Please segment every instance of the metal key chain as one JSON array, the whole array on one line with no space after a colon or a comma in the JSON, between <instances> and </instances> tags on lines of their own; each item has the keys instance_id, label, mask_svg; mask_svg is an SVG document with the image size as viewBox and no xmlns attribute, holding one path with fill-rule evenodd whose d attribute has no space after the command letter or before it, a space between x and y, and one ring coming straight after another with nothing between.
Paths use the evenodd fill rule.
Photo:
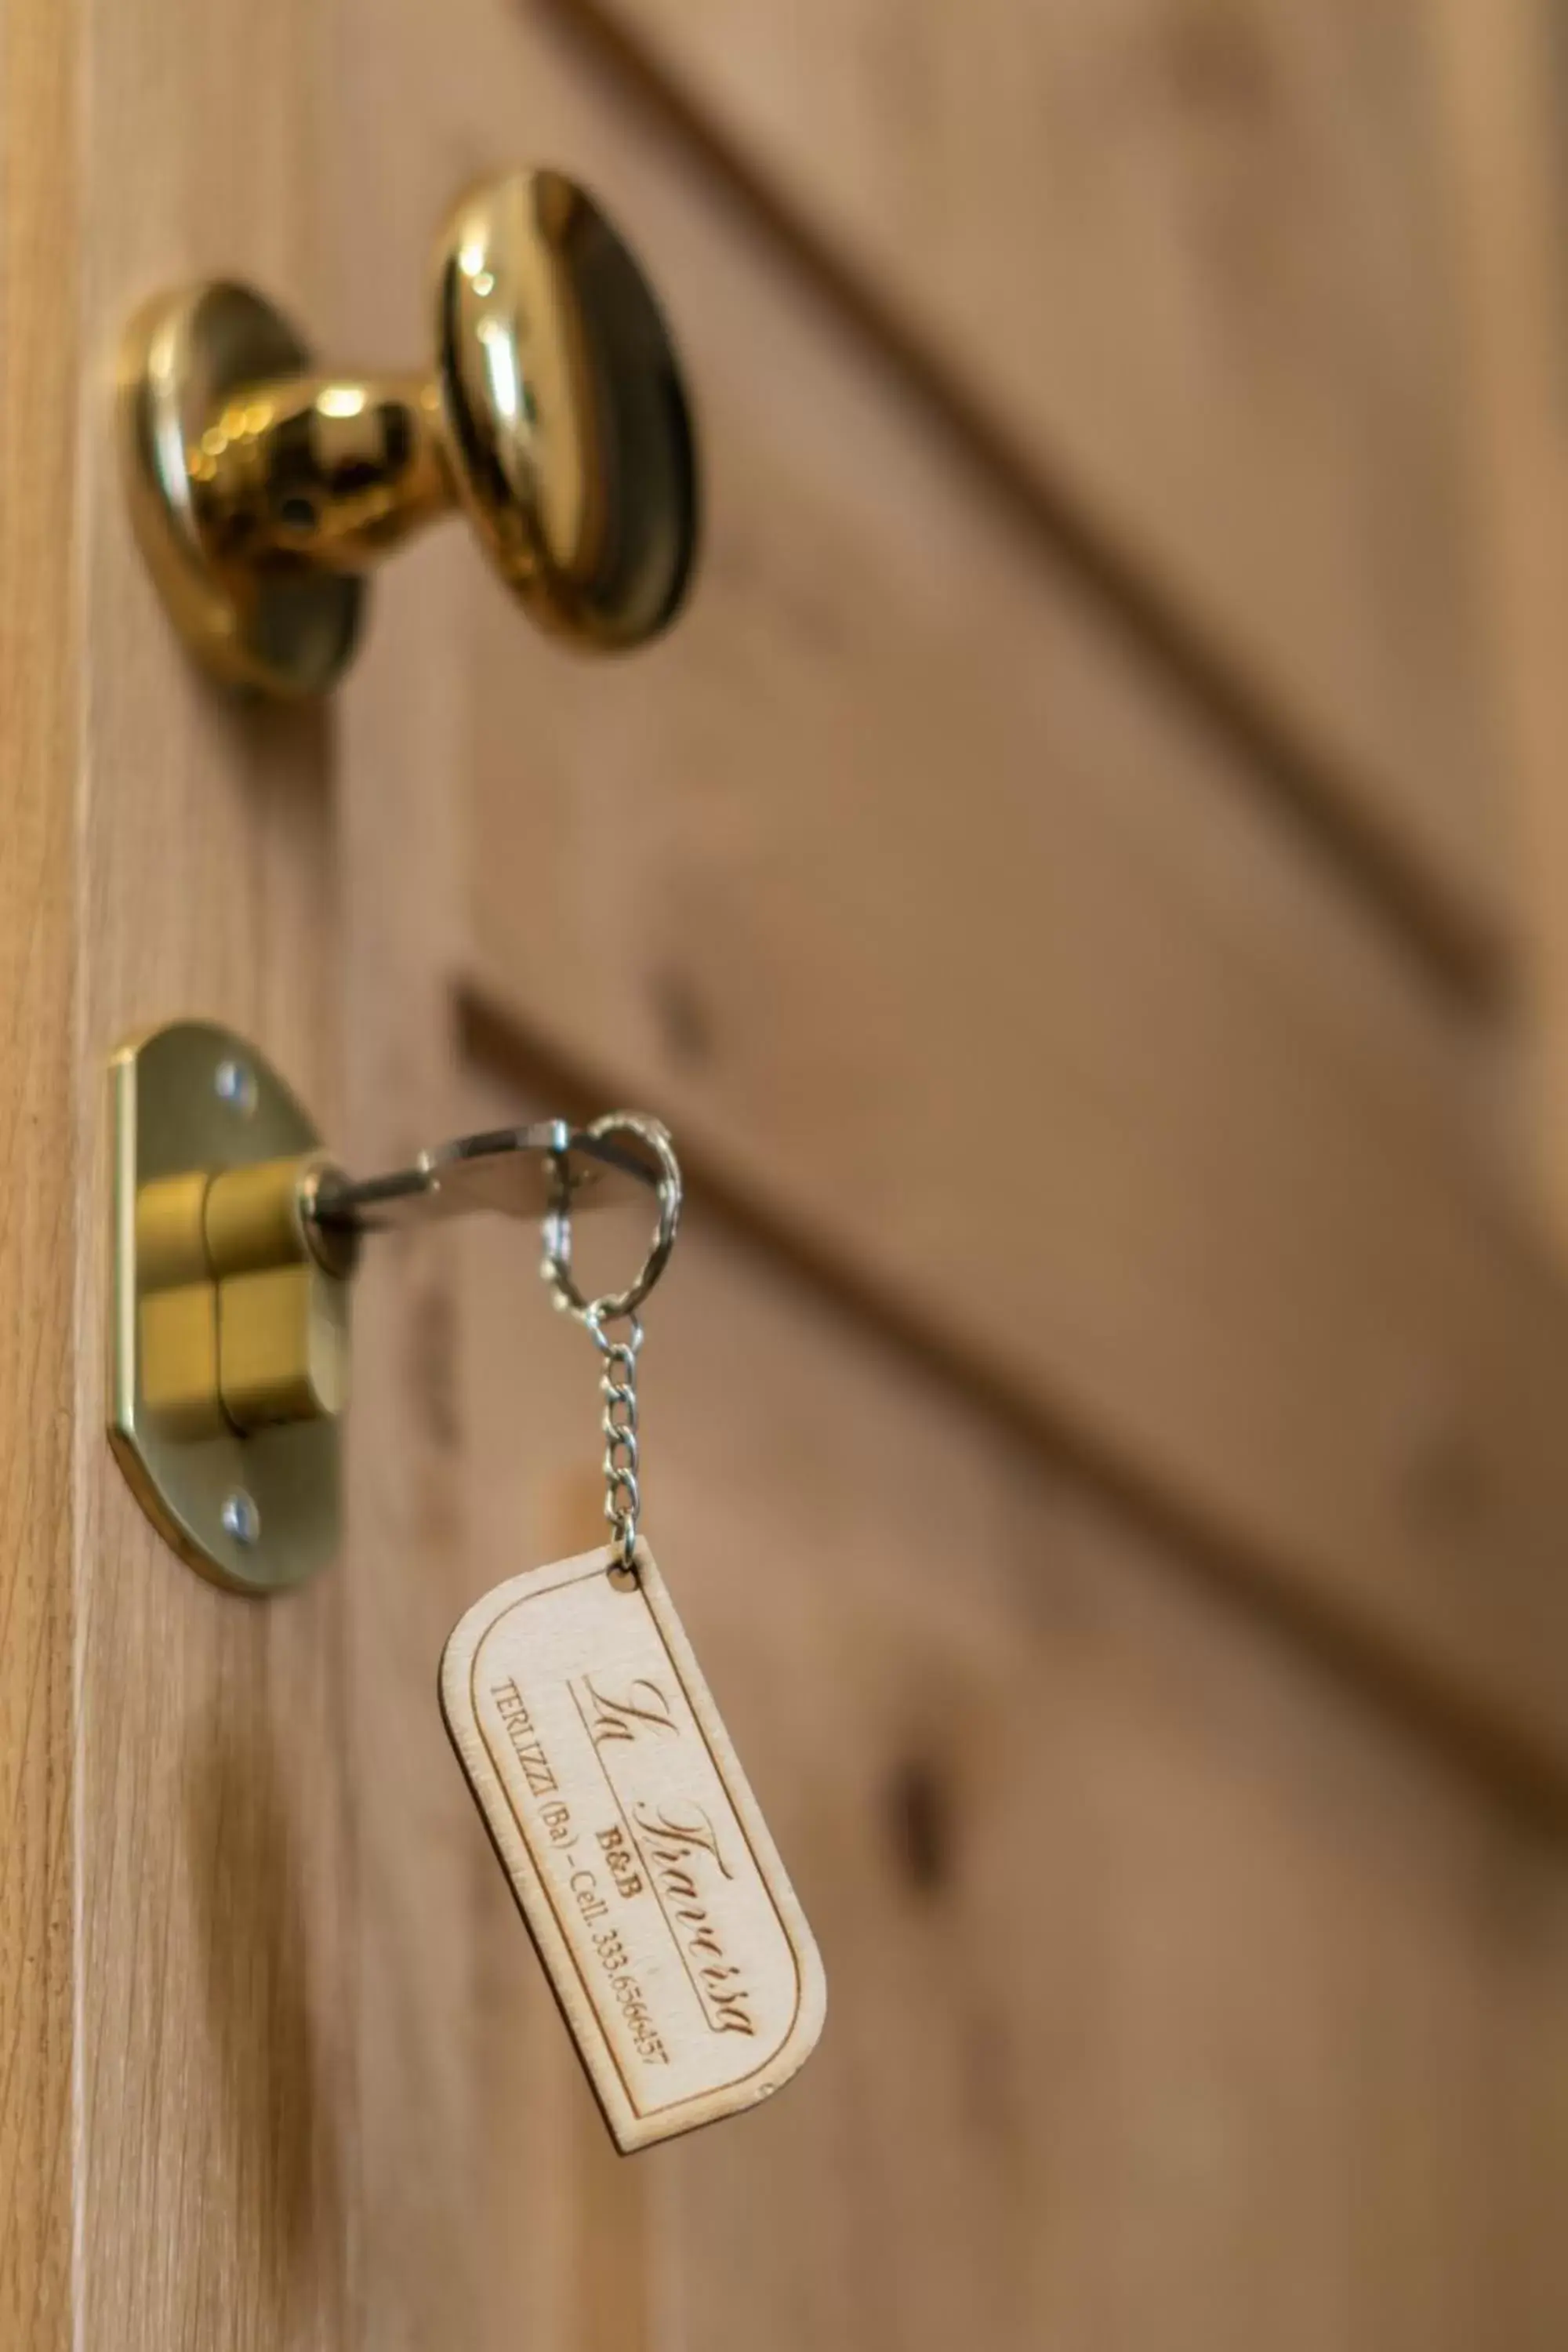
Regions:
<instances>
[{"instance_id":1,"label":"metal key chain","mask_svg":"<svg viewBox=\"0 0 1568 2352\"><path fill-rule=\"evenodd\" d=\"M643 1306L671 1256L682 1210L682 1176L668 1133L657 1119L617 1111L575 1136L559 1127L542 1232L542 1273L557 1307L584 1327L602 1359L605 1512L612 1540L601 1549L510 1577L464 1615L441 1663L441 1705L453 1742L617 2147L627 2152L750 2106L782 2086L814 2048L824 2020L826 1991L818 1951L639 1525L642 1494L637 1395ZM657 1164L657 1224L643 1266L626 1289L588 1297L574 1275L570 1147L610 1151L628 1139ZM493 1155L478 1138L468 1156L479 1165Z\"/></svg>"},{"instance_id":2,"label":"metal key chain","mask_svg":"<svg viewBox=\"0 0 1568 2352\"><path fill-rule=\"evenodd\" d=\"M615 1112L595 1120L585 1132L595 1141L630 1136L650 1150L658 1166L658 1218L654 1237L639 1273L626 1289L586 1299L574 1278L570 1175L564 1153L553 1156L553 1195L544 1222L542 1271L558 1309L580 1322L605 1360L600 1382L603 1400L604 1471L606 1486L605 1515L613 1530L621 1575L634 1578L641 1496L637 1388L637 1362L645 1332L637 1312L669 1260L679 1229L683 1196L680 1169L668 1129L658 1120L635 1113ZM605 1327L620 1321L627 1326L624 1339L613 1339Z\"/></svg>"}]
</instances>

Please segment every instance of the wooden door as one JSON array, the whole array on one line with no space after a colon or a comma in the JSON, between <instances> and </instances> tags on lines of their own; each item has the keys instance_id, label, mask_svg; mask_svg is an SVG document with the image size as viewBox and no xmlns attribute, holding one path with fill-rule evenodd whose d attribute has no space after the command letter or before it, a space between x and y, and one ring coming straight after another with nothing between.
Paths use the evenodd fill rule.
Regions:
<instances>
[{"instance_id":1,"label":"wooden door","mask_svg":"<svg viewBox=\"0 0 1568 2352\"><path fill-rule=\"evenodd\" d=\"M1534 971L1470 502L1449 200L1459 131L1420 9L1141 0L1114 10L542 0L0 0L0 792L4 1364L0 1407L0 2347L575 2352L998 2346L1015 2352L1548 2352L1568 2323L1554 2186L1568 2150L1567 1312L1526 1171ZM247 1605L182 1569L142 1519L103 1441L103 1057L128 1029L183 1013L254 1034L355 1167L523 1111L645 1105L675 1126L694 1199L644 1356L647 1526L826 1953L829 2026L803 2077L761 2113L629 2161L614 2157L439 1728L435 1665L449 1626L485 1586L596 1536L595 1375L581 1337L548 1315L526 1239L479 1224L374 1250L358 1283L348 1545L302 1594ZM349 684L320 709L237 706L193 674L136 559L112 463L107 381L124 313L160 283L221 271L273 289L345 361L416 358L428 233L466 178L508 161L557 161L600 191L664 293L698 397L711 521L700 593L676 635L617 667L532 640L456 528L398 560Z\"/></svg>"}]
</instances>

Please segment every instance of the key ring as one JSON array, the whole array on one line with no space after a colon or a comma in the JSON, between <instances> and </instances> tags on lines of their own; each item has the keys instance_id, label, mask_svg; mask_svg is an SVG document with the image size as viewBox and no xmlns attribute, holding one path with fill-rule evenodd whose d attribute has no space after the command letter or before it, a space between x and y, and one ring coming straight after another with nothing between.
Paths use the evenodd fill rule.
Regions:
<instances>
[{"instance_id":1,"label":"key ring","mask_svg":"<svg viewBox=\"0 0 1568 2352\"><path fill-rule=\"evenodd\" d=\"M658 1219L654 1237L637 1276L624 1290L587 1299L581 1291L572 1272L571 1185L564 1151L552 1154L552 1200L543 1223L542 1273L552 1292L556 1307L584 1323L595 1338L604 1323L632 1317L648 1295L668 1260L677 1236L683 1195L680 1170L668 1132L659 1120L636 1113L617 1110L597 1119L584 1131L595 1141L619 1135L634 1137L651 1151L658 1163Z\"/></svg>"}]
</instances>

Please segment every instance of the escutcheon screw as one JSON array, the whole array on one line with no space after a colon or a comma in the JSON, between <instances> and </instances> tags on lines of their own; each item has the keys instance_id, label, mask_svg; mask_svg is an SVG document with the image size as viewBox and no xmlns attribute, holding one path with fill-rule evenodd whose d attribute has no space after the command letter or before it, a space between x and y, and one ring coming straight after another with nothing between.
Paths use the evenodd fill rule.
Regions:
<instances>
[{"instance_id":1,"label":"escutcheon screw","mask_svg":"<svg viewBox=\"0 0 1568 2352\"><path fill-rule=\"evenodd\" d=\"M219 1098L246 1118L251 1117L256 1108L258 1096L256 1076L246 1064L232 1058L225 1058L217 1066L215 1076L215 1089Z\"/></svg>"},{"instance_id":2,"label":"escutcheon screw","mask_svg":"<svg viewBox=\"0 0 1568 2352\"><path fill-rule=\"evenodd\" d=\"M258 1541L260 1533L260 1514L253 1497L245 1490L236 1490L226 1498L221 1512L221 1523L226 1534L239 1546L249 1549Z\"/></svg>"}]
</instances>

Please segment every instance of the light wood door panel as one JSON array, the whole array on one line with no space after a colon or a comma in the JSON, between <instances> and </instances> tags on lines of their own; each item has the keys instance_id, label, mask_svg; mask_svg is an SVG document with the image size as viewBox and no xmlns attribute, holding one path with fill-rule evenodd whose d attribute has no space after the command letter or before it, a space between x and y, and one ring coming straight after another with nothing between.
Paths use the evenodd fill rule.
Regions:
<instances>
[{"instance_id":1,"label":"light wood door panel","mask_svg":"<svg viewBox=\"0 0 1568 2352\"><path fill-rule=\"evenodd\" d=\"M0 0L0 1290L9 1342L0 1361L0 2341L56 2352L68 2323L72 2219L70 2150L73 1984L72 1531L75 1255L79 1211L70 921L75 856L71 777L78 670L74 550L68 528L74 455L69 429L79 358L73 310L52 275L75 193L76 57L63 12Z\"/></svg>"},{"instance_id":2,"label":"light wood door panel","mask_svg":"<svg viewBox=\"0 0 1568 2352\"><path fill-rule=\"evenodd\" d=\"M338 840L369 838L374 775L341 790L334 716L260 711L215 696L178 649L132 546L115 467L110 410L115 336L132 304L158 286L215 269L250 274L308 313L332 293L321 147L331 63L320 11L162 5L62 10L15 0L6 8L0 313L7 424L0 479L0 679L5 730L4 1074L9 1209L0 1229L9 1374L3 1399L4 1924L0 1924L0 2338L21 2352L223 2343L247 2352L443 2344L479 2273L467 2189L481 2154L468 2135L480 2059L463 2026L478 1881L441 1834L451 1771L434 1717L433 1664L464 1576L437 1492L449 1474L427 1423L430 1387L388 1379L379 1432L395 1471L364 1478L366 1548L289 1600L247 1606L202 1583L158 1541L112 1464L104 1434L105 1057L128 1030L183 1013L209 1014L255 1036L336 1137L375 1126L359 1058L342 1054L345 986L366 1063L379 1058L363 1005L390 990L408 1032L428 951L348 891ZM418 1254L402 1258L378 1299L383 1336L428 1310ZM408 1792L386 1764L421 1752L385 1729L430 1720L436 1766ZM398 1116L420 1119L405 1052ZM409 1932L408 1877L424 1906Z\"/></svg>"},{"instance_id":3,"label":"light wood door panel","mask_svg":"<svg viewBox=\"0 0 1568 2352\"><path fill-rule=\"evenodd\" d=\"M1113 545L1143 592L1153 589L1267 704L1337 793L1474 928L1506 924L1508 866L1500 853L1492 730L1460 438L1463 333L1455 309L1442 135L1425 11L1413 0L1121 0L1095 6L1037 0L585 0L584 15L615 26L920 348L931 367Z\"/></svg>"},{"instance_id":4,"label":"light wood door panel","mask_svg":"<svg viewBox=\"0 0 1568 2352\"><path fill-rule=\"evenodd\" d=\"M149 589L123 514L110 426L114 336L132 305L162 284L219 267L307 290L313 276L308 208L318 184L310 117L310 8L289 5L254 23L239 6L97 6L82 19L81 307L89 338L78 392L82 474L75 898L77 1024L71 1053L85 1155L76 1420L74 1788L77 2036L75 2341L131 2346L219 2341L266 2352L284 2344L336 2352L352 2321L356 2220L354 1776L345 1743L345 1578L329 1576L284 1604L240 1607L182 1567L151 1529L111 1461L103 1437L104 1056L129 1032L182 1013L207 1014L253 1035L329 1125L338 1119L340 954L330 719L322 714L243 714L194 677Z\"/></svg>"},{"instance_id":5,"label":"light wood door panel","mask_svg":"<svg viewBox=\"0 0 1568 2352\"><path fill-rule=\"evenodd\" d=\"M600 2128L499 1872L488 1901L485 2035L492 2058L491 2265L497 2347L521 2321L533 2352L583 2345L935 2349L966 2336L1011 2352L1045 2345L1190 2352L1471 2352L1482 2341L1546 2351L1568 2318L1568 2263L1548 2232L1523 2260L1513 2233L1544 2152L1568 2145L1568 1883L1554 1846L1477 1793L1278 1638L1236 1618L1041 1450L1000 1433L954 1381L921 1367L699 1200L648 1316L642 1367L646 1527L824 1949L831 1990L823 2045L798 2079L759 2113L617 2169L600 2158ZM463 1234L463 1402L481 1581L596 1539L596 1362L584 1334L550 1314L527 1242L495 1223ZM521 1118L542 1101L489 1078L471 1100L475 1125Z\"/></svg>"},{"instance_id":6,"label":"light wood door panel","mask_svg":"<svg viewBox=\"0 0 1568 2352\"><path fill-rule=\"evenodd\" d=\"M1488 582L1486 632L1506 706L1506 762L1525 986L1524 1050L1520 1061L1523 1115L1542 1210L1560 1251L1568 1244L1568 926L1562 920L1562 877L1568 866L1568 801L1562 788L1568 734L1568 686L1560 649L1562 614L1568 598L1568 444L1562 392L1565 335L1563 282L1563 33L1562 13L1546 0L1502 0L1482 12L1451 0L1434 12L1434 49L1440 60L1447 153L1454 199L1456 272L1462 283L1468 328L1468 414Z\"/></svg>"},{"instance_id":7,"label":"light wood door panel","mask_svg":"<svg viewBox=\"0 0 1568 2352\"><path fill-rule=\"evenodd\" d=\"M1480 1145L1463 1025L1263 801L1244 765L1042 551L892 372L847 342L809 286L718 207L710 181L545 26L491 0L466 0L424 47L360 77L367 127L423 113L423 138L400 143L387 206L427 216L457 169L521 138L569 156L637 226L688 349L700 394L713 516L705 586L678 638L612 676L521 643L505 604L476 577L456 659L474 816L471 969L480 990L611 1092L652 1090L730 1182L789 1223L811 1248L1316 1611L1326 1610L1557 1769L1568 1756L1568 1708L1553 1663L1566 1632L1558 1554L1568 1467L1546 1400L1568 1374L1568 1318L1527 1237L1498 1212L1499 1171Z\"/></svg>"},{"instance_id":8,"label":"light wood door panel","mask_svg":"<svg viewBox=\"0 0 1568 2352\"><path fill-rule=\"evenodd\" d=\"M1561 1835L1564 1314L1507 1205L1470 1019L1173 680L1005 508L966 442L722 203L719 180L531 7L323 0L0 0L0 2344L6 2352L449 2352L996 2346L1557 2352L1568 2305L1552 2183L1568 2140L1568 1898ZM735 1221L703 1197L651 1317L645 1366L647 1522L826 1948L833 1997L822 2053L767 2111L626 2165L613 2158L439 1727L434 1670L446 1631L486 1584L597 1532L595 1360L545 1306L528 1236L479 1226L374 1249L359 1285L346 1550L307 1592L251 1607L191 1576L142 1521L103 1440L103 1057L129 1028L189 1013L252 1033L361 1168L519 1106L542 1046L563 1094L667 1111ZM331 710L270 713L215 696L182 659L130 543L108 430L114 336L131 304L161 283L222 269L275 289L337 356L416 356L429 226L469 173L531 156L584 172L626 221L688 342L713 467L711 561L689 628L638 664L591 671L529 641L456 530L399 560L352 681ZM1410 1698L1409 1677L1535 1768L1532 1810Z\"/></svg>"}]
</instances>

